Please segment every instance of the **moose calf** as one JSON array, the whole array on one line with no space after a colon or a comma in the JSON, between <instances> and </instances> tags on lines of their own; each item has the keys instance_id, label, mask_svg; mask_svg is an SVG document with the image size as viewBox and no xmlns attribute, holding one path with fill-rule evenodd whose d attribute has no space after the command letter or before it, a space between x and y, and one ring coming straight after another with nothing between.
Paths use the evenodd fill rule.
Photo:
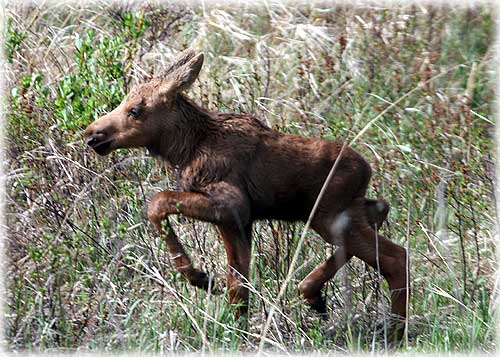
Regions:
<instances>
[{"instance_id":1,"label":"moose calf","mask_svg":"<svg viewBox=\"0 0 500 357\"><path fill-rule=\"evenodd\" d=\"M336 160L340 160L335 173L328 185L310 225L325 241L339 247L329 259L311 272L300 284L299 289L310 306L321 313L327 311L321 291L323 286L353 255L379 270L388 282L391 293L392 313L402 320L406 317L407 293L406 250L378 234L376 230L386 218L389 207L383 200L369 200L365 196L371 175L371 167L359 154L347 146L339 158L343 143L283 134L269 128L251 115L228 113L211 113L195 104L182 94L196 79L201 69L204 57L190 49L181 53L163 75L135 87L117 108L92 123L85 131L86 143L100 155L106 155L118 148L146 147L152 154L179 169L181 192L163 191L154 196L149 206L148 217L164 238L177 270L194 286L208 289L208 275L195 268L168 222L168 215L178 214L215 224L225 247L229 267L227 282L230 302L240 306L236 311L237 315L247 312L248 290L245 286L251 258L251 235L253 221L261 219L276 219L288 221L306 221L329 171ZM402 330L400 326L392 332L392 338L400 339Z\"/></svg>"}]
</instances>

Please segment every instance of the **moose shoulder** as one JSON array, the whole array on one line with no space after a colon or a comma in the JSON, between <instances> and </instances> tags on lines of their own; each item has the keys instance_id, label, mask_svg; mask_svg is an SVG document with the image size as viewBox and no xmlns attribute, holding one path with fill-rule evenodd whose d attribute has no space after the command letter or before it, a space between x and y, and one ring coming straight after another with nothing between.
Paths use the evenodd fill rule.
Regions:
<instances>
[{"instance_id":1,"label":"moose shoulder","mask_svg":"<svg viewBox=\"0 0 500 357\"><path fill-rule=\"evenodd\" d=\"M381 271L391 290L392 312L401 321L406 317L407 293L406 250L375 232L387 217L389 206L382 200L372 200L365 197L371 174L370 166L358 153L348 147L340 154L342 143L283 134L269 128L250 115L221 113L211 113L193 103L182 94L197 78L203 63L203 54L197 54L192 50L183 51L162 76L135 87L117 108L92 123L85 131L86 143L102 156L118 148L145 147L151 152L180 170L182 192L164 191L154 196L148 208L148 217L164 238L177 268L193 286L208 288L208 278L205 273L195 268L168 222L168 215L178 214L215 224L226 249L228 264L228 287L230 302L239 306L235 311L238 315L247 311L248 291L244 283L248 277L251 254L251 234L253 221L264 218L294 221L307 219L323 184L333 164L340 159L336 172L329 183L310 226L327 242L339 247L330 258L311 272L300 284L299 288L309 306L320 312L326 312L326 305L320 289L353 255ZM395 323L391 338L400 339L402 335L401 325Z\"/></svg>"}]
</instances>

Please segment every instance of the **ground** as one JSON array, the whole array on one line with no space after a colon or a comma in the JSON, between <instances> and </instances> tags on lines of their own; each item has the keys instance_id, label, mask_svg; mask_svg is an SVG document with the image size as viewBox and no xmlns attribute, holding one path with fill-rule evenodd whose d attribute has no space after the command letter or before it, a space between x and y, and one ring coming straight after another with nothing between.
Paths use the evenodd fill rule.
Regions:
<instances>
[{"instance_id":1,"label":"ground","mask_svg":"<svg viewBox=\"0 0 500 357\"><path fill-rule=\"evenodd\" d=\"M310 310L298 294L297 284L312 268L326 259L334 250L313 233L308 231L294 274L283 296L277 300L304 225L265 221L255 225L251 279L251 304L248 325L234 319L225 294L213 295L191 288L174 270L163 245L146 218L147 203L156 192L177 186L175 173L142 150L121 150L103 159L83 146L82 132L89 123L118 104L132 85L160 72L179 51L190 46L205 53L204 69L187 96L212 110L253 113L268 125L283 132L348 141L361 134L353 145L371 163L374 172L369 197L384 197L392 207L381 233L410 250L411 296L407 335L400 350L416 352L494 350L494 227L496 218L493 189L494 75L492 10L486 7L428 7L410 4L398 7L257 4L251 7L210 4L203 7L172 5L137 7L102 2L91 5L7 5L3 30L7 75L4 81L8 96L5 128L6 163L7 281L6 336L10 350L72 350L215 351L222 350L257 351L269 308L274 305L277 311L267 337L266 348L278 351L369 351L385 349L384 328L388 315L388 288L377 272L357 261L350 262L326 288L328 315L323 319ZM218 288L222 290L226 271L224 250L212 226L179 217L173 224L198 266L214 274Z\"/></svg>"}]
</instances>

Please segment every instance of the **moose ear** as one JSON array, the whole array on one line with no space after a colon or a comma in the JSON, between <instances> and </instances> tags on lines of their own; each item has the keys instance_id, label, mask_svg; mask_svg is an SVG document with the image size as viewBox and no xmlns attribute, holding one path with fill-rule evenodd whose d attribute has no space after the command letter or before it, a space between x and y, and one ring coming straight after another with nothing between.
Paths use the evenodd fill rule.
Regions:
<instances>
[{"instance_id":1,"label":"moose ear","mask_svg":"<svg viewBox=\"0 0 500 357\"><path fill-rule=\"evenodd\" d=\"M172 74L172 79L176 88L178 92L188 89L197 78L203 65L204 57L203 53L200 53L193 58L187 63L183 66L175 70Z\"/></svg>"},{"instance_id":2,"label":"moose ear","mask_svg":"<svg viewBox=\"0 0 500 357\"><path fill-rule=\"evenodd\" d=\"M170 65L170 66L159 76L164 78L175 71L178 68L183 66L184 65L196 55L196 51L191 48L188 48L176 56Z\"/></svg>"},{"instance_id":3,"label":"moose ear","mask_svg":"<svg viewBox=\"0 0 500 357\"><path fill-rule=\"evenodd\" d=\"M204 56L202 52L194 57L182 66L176 69L165 78L163 79L159 89L160 94L167 97L175 93L180 92L189 88L198 76L200 71L203 64Z\"/></svg>"}]
</instances>

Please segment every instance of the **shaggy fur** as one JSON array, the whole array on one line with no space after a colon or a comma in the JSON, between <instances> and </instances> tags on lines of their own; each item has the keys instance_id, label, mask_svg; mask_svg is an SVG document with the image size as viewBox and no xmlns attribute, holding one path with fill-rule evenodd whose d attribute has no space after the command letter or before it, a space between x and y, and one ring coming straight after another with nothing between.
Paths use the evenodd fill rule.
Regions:
<instances>
[{"instance_id":1,"label":"shaggy fur","mask_svg":"<svg viewBox=\"0 0 500 357\"><path fill-rule=\"evenodd\" d=\"M342 143L293 135L286 135L270 129L252 115L227 113L210 113L187 99L182 93L197 77L203 62L203 55L189 50L181 54L164 75L134 88L119 107L90 125L85 133L88 145L103 156L117 148L146 147L150 152L179 169L182 192L163 191L153 198L148 209L148 216L164 238L178 270L195 286L208 288L208 276L193 267L191 261L168 222L168 215L179 214L216 224L229 258L228 283L230 302L239 303L238 314L247 312L248 290L243 284L248 277L251 254L251 234L253 221L261 219L277 219L289 221L306 221L328 174L335 162L340 160L310 226L327 242L340 246L336 253L308 275L299 287L309 305L320 312L326 312L326 305L320 291L326 281L334 276L335 272L354 255L375 268L379 267L392 291L392 312L401 318L406 318L406 250L378 235L376 230L386 218L390 206L382 200L368 200L365 196L371 176L371 168L361 155L348 146L340 156ZM401 329L394 329L393 337L401 338Z\"/></svg>"}]
</instances>

